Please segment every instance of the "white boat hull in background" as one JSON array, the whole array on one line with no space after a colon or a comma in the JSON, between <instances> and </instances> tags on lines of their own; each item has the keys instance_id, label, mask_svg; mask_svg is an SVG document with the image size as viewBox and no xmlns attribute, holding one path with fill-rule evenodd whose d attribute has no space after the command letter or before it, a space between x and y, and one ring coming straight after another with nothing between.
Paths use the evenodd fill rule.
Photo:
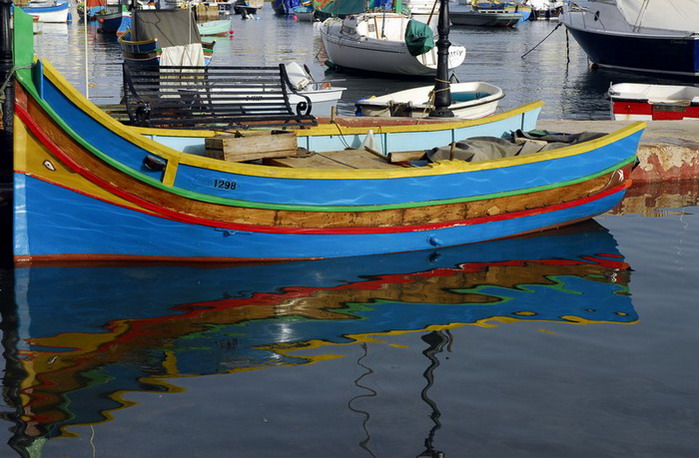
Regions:
<instances>
[{"instance_id":1,"label":"white boat hull in background","mask_svg":"<svg viewBox=\"0 0 699 458\"><path fill-rule=\"evenodd\" d=\"M621 83L612 85L608 92L612 118L616 120L639 120L643 121L676 120L688 120L699 121L699 87L691 86Z\"/></svg>"},{"instance_id":2,"label":"white boat hull in background","mask_svg":"<svg viewBox=\"0 0 699 458\"><path fill-rule=\"evenodd\" d=\"M346 68L373 72L419 76L434 76L437 68L437 47L419 56L412 56L409 52L404 37L409 18L403 15L394 13L363 13L343 19L329 18L320 25L321 37L329 60L335 65ZM453 45L449 47L448 68L453 69L462 64L465 58L465 47Z\"/></svg>"},{"instance_id":3,"label":"white boat hull in background","mask_svg":"<svg viewBox=\"0 0 699 458\"><path fill-rule=\"evenodd\" d=\"M434 85L415 88L375 97L366 98L356 102L357 114L363 116L404 116L421 118L429 116L430 112L434 109L433 94ZM491 115L495 112L500 100L506 95L500 88L484 82L466 82L451 84L450 89L452 96L452 103L449 107L456 117L463 119L476 119Z\"/></svg>"}]
</instances>

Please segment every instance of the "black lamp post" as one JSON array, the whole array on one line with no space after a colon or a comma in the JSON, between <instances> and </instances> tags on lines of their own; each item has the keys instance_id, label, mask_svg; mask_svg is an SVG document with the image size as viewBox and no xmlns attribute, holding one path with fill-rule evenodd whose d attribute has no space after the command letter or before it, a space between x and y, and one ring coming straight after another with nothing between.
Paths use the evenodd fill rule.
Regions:
<instances>
[{"instance_id":1,"label":"black lamp post","mask_svg":"<svg viewBox=\"0 0 699 458\"><path fill-rule=\"evenodd\" d=\"M438 39L437 44L437 70L434 91L435 95L434 100L435 109L430 113L429 117L454 117L453 113L448 107L452 104L448 71L448 64L449 48L451 44L448 39L450 24L448 4L448 0L440 0L440 10L438 20Z\"/></svg>"}]
</instances>

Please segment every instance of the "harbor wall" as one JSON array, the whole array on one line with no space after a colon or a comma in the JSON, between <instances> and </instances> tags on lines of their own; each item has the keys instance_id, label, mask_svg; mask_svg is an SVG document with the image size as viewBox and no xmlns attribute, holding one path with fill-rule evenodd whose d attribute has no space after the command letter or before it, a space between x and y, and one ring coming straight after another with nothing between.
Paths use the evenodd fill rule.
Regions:
<instances>
[{"instance_id":1,"label":"harbor wall","mask_svg":"<svg viewBox=\"0 0 699 458\"><path fill-rule=\"evenodd\" d=\"M650 121L642 137L638 152L640 163L633 172L631 176L636 184L669 181L694 180L699 179L699 121ZM538 128L557 132L579 132L583 131L610 132L630 123L630 121L588 121L539 119Z\"/></svg>"}]
</instances>

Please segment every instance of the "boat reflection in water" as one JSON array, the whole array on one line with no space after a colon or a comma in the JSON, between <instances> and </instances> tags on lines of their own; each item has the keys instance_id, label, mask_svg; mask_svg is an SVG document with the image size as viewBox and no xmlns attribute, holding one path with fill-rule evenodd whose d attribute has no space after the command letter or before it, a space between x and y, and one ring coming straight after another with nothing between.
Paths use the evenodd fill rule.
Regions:
<instances>
[{"instance_id":1,"label":"boat reflection in water","mask_svg":"<svg viewBox=\"0 0 699 458\"><path fill-rule=\"evenodd\" d=\"M323 349L336 344L362 344L379 334L403 332L443 332L466 324L491 326L521 320L554 321L574 324L631 323L638 321L628 291L629 269L608 230L593 222L533 236L438 250L389 255L278 264L222 266L46 266L15 269L16 324L15 348L11 334L5 339L9 370L18 380L4 380L18 388L14 448L33 447L52 437L72 437L69 426L99 423L111 419L110 411L131 405L122 394L131 391L177 392L176 378L215 374L320 362L331 355ZM314 348L313 356L294 356L294 350Z\"/></svg>"}]
</instances>

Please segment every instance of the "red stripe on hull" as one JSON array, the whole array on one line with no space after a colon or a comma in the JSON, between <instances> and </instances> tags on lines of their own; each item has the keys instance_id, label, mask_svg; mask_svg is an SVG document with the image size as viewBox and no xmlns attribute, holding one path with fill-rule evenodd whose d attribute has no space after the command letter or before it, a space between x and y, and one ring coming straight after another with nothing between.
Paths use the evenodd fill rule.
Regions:
<instances>
[{"instance_id":1,"label":"red stripe on hull","mask_svg":"<svg viewBox=\"0 0 699 458\"><path fill-rule=\"evenodd\" d=\"M686 106L667 104L652 104L645 101L640 102L636 101L622 100L615 100L612 104L612 111L614 115L626 115L647 116L654 120L670 120L699 119L699 105L692 105Z\"/></svg>"}]
</instances>

